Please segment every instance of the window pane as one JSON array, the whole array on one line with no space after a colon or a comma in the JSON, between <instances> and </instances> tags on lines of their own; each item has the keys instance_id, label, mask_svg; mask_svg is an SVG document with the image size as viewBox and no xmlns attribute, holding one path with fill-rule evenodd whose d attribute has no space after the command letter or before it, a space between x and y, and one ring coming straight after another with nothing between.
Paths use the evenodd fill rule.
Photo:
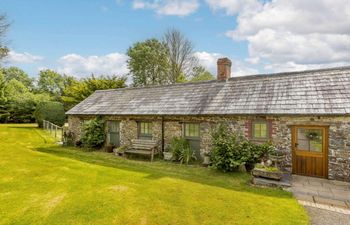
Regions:
<instances>
[{"instance_id":1,"label":"window pane","mask_svg":"<svg viewBox=\"0 0 350 225\"><path fill-rule=\"evenodd\" d=\"M184 133L186 137L199 137L199 124L185 124L185 131Z\"/></svg>"},{"instance_id":2,"label":"window pane","mask_svg":"<svg viewBox=\"0 0 350 225\"><path fill-rule=\"evenodd\" d=\"M148 131L147 129L148 134L151 134L152 132L152 123L148 123Z\"/></svg>"},{"instance_id":3,"label":"window pane","mask_svg":"<svg viewBox=\"0 0 350 225\"><path fill-rule=\"evenodd\" d=\"M152 127L150 122L140 122L139 128L140 130L140 134L143 135L151 135L152 131L151 127L152 129Z\"/></svg>"},{"instance_id":4,"label":"window pane","mask_svg":"<svg viewBox=\"0 0 350 225\"><path fill-rule=\"evenodd\" d=\"M261 132L260 128L260 124L254 124L254 137L259 138L260 138L260 132Z\"/></svg>"},{"instance_id":5,"label":"window pane","mask_svg":"<svg viewBox=\"0 0 350 225\"><path fill-rule=\"evenodd\" d=\"M108 128L109 132L119 132L119 123L116 121L108 121Z\"/></svg>"},{"instance_id":6,"label":"window pane","mask_svg":"<svg viewBox=\"0 0 350 225\"><path fill-rule=\"evenodd\" d=\"M256 122L254 123L253 124L253 137L256 138L268 138L268 126L266 122Z\"/></svg>"},{"instance_id":7,"label":"window pane","mask_svg":"<svg viewBox=\"0 0 350 225\"><path fill-rule=\"evenodd\" d=\"M267 136L267 125L265 124L259 124L261 125L260 130L260 137L262 138L266 138Z\"/></svg>"},{"instance_id":8,"label":"window pane","mask_svg":"<svg viewBox=\"0 0 350 225\"><path fill-rule=\"evenodd\" d=\"M298 150L311 151L322 152L323 146L323 130L321 129L312 129L298 128L297 131L297 136Z\"/></svg>"}]
</instances>

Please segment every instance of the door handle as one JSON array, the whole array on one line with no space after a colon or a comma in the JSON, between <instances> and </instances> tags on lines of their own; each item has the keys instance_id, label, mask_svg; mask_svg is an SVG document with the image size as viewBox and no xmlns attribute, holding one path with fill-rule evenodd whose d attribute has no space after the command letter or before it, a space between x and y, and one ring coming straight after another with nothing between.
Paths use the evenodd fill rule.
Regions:
<instances>
[{"instance_id":1,"label":"door handle","mask_svg":"<svg viewBox=\"0 0 350 225\"><path fill-rule=\"evenodd\" d=\"M295 142L294 147L298 147L298 145L300 144L296 143Z\"/></svg>"}]
</instances>

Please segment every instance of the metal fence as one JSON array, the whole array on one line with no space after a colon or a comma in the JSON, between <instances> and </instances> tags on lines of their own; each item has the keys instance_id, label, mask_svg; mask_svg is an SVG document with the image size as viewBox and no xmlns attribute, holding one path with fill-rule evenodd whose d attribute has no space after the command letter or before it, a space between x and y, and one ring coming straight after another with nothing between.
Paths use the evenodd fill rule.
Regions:
<instances>
[{"instance_id":1,"label":"metal fence","mask_svg":"<svg viewBox=\"0 0 350 225\"><path fill-rule=\"evenodd\" d=\"M64 141L64 137L65 127L61 127L54 124L48 121L44 120L43 121L43 129L47 131L51 136L55 138L56 141L62 142Z\"/></svg>"}]
</instances>

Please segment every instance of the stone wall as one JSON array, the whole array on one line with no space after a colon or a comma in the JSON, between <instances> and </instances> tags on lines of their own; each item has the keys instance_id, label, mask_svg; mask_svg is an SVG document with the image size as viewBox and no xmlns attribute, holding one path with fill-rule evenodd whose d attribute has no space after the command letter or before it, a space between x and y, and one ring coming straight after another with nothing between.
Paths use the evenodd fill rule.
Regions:
<instances>
[{"instance_id":1,"label":"stone wall","mask_svg":"<svg viewBox=\"0 0 350 225\"><path fill-rule=\"evenodd\" d=\"M182 128L184 122L200 122L200 134L201 138L200 143L202 156L206 153L210 152L211 148L211 131L215 125L220 121L224 121L228 122L231 129L249 138L251 137L251 123L255 120L265 120L269 122L270 138L274 143L279 151L284 152L286 156L282 166L288 171L291 171L292 161L292 153L291 149L292 143L291 130L291 126L296 125L323 125L329 127L329 162L328 166L330 179L350 181L350 117L336 117L292 116L233 116L217 117L213 116L204 117L200 116L196 117L191 116L167 116L163 117L155 116L139 116L135 117L125 116L106 116L105 120L115 120L120 121L120 128L121 132L120 136L122 145L129 145L131 139L137 138L137 121L152 121L153 127L153 138L157 140L161 140L162 120L164 121L164 145L165 149L169 145L170 141L173 137L180 137L183 133ZM68 116L69 128L74 134L75 140L80 139L80 124L82 120L92 118L86 117Z\"/></svg>"},{"instance_id":2,"label":"stone wall","mask_svg":"<svg viewBox=\"0 0 350 225\"><path fill-rule=\"evenodd\" d=\"M182 135L182 124L178 121L164 121L164 149L167 149L169 145L172 138L177 137L181 137Z\"/></svg>"}]
</instances>

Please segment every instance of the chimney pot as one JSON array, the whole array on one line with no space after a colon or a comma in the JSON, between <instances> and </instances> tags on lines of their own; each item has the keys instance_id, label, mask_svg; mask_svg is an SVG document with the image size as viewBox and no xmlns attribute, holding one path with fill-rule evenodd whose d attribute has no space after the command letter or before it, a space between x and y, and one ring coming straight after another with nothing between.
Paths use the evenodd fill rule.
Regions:
<instances>
[{"instance_id":1,"label":"chimney pot","mask_svg":"<svg viewBox=\"0 0 350 225\"><path fill-rule=\"evenodd\" d=\"M230 59L228 58L219 58L217 61L217 80L224 81L225 81L230 78L231 72L231 67L232 63Z\"/></svg>"}]
</instances>

